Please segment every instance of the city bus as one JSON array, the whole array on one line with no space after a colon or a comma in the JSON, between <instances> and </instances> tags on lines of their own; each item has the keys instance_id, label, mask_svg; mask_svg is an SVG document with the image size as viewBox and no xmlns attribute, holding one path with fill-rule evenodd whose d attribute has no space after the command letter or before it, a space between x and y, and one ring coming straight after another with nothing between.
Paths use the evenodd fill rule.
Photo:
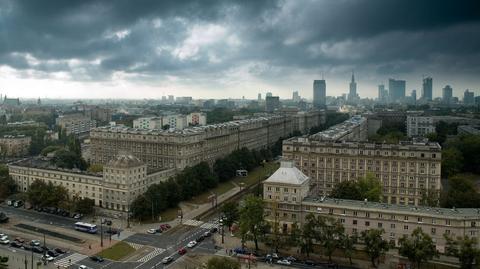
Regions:
<instances>
[{"instance_id":1,"label":"city bus","mask_svg":"<svg viewBox=\"0 0 480 269\"><path fill-rule=\"evenodd\" d=\"M97 232L97 225L81 222L76 222L75 225L75 229L79 231L90 233L92 233L93 234Z\"/></svg>"}]
</instances>

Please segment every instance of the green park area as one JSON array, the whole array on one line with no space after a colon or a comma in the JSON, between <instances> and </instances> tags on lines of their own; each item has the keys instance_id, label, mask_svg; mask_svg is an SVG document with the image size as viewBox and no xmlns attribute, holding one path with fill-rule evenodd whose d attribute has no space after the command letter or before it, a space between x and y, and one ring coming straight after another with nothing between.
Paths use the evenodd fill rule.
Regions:
<instances>
[{"instance_id":1,"label":"green park area","mask_svg":"<svg viewBox=\"0 0 480 269\"><path fill-rule=\"evenodd\" d=\"M136 251L135 250L135 249L126 243L122 241L120 241L114 245L98 253L97 255L107 259L118 261L126 257Z\"/></svg>"}]
</instances>

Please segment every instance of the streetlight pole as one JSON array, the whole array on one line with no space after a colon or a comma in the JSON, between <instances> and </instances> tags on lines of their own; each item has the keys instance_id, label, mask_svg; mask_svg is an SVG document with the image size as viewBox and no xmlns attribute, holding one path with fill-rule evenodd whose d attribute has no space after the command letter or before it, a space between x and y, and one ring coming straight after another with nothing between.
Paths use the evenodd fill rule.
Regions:
<instances>
[{"instance_id":1,"label":"streetlight pole","mask_svg":"<svg viewBox=\"0 0 480 269\"><path fill-rule=\"evenodd\" d=\"M224 217L222 216L221 220L220 218L221 226L221 232L222 240L222 244L224 244Z\"/></svg>"},{"instance_id":2,"label":"streetlight pole","mask_svg":"<svg viewBox=\"0 0 480 269\"><path fill-rule=\"evenodd\" d=\"M100 236L101 238L100 245L103 249L103 224L104 220L102 217L100 225L100 232L101 230Z\"/></svg>"}]
</instances>

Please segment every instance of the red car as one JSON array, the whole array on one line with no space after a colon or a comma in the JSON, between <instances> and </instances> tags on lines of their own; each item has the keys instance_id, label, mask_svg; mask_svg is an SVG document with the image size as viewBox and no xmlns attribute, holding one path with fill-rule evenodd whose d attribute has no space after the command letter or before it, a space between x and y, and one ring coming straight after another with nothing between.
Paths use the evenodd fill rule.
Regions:
<instances>
[{"instance_id":1,"label":"red car","mask_svg":"<svg viewBox=\"0 0 480 269\"><path fill-rule=\"evenodd\" d=\"M172 227L168 224L161 224L160 227L161 230L164 231L169 229Z\"/></svg>"},{"instance_id":2,"label":"red car","mask_svg":"<svg viewBox=\"0 0 480 269\"><path fill-rule=\"evenodd\" d=\"M184 255L187 251L185 248L181 248L178 250L178 254L180 255Z\"/></svg>"}]
</instances>

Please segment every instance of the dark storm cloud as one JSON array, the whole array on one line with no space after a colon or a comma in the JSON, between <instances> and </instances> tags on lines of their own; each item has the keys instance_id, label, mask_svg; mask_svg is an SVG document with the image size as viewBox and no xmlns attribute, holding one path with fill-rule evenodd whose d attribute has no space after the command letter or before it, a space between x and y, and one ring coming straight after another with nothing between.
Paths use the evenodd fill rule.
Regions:
<instances>
[{"instance_id":1,"label":"dark storm cloud","mask_svg":"<svg viewBox=\"0 0 480 269\"><path fill-rule=\"evenodd\" d=\"M348 68L361 68L367 66L380 75L388 75L396 72L407 73L423 66L444 70L453 68L462 72L478 72L480 37L480 1L456 1L437 0L425 1L386 0L290 1L227 1L217 0L167 1L147 0L127 1L73 0L41 1L15 0L0 0L0 65L6 65L18 70L31 69L42 72L69 72L74 79L108 79L113 72L119 71L153 76L170 75L210 76L218 77L220 73L242 65L253 64L249 72L260 77L272 79L289 73L291 69L316 70L341 66ZM259 63L272 66L269 68L257 68ZM455 64L448 63L456 58Z\"/></svg>"}]
</instances>

